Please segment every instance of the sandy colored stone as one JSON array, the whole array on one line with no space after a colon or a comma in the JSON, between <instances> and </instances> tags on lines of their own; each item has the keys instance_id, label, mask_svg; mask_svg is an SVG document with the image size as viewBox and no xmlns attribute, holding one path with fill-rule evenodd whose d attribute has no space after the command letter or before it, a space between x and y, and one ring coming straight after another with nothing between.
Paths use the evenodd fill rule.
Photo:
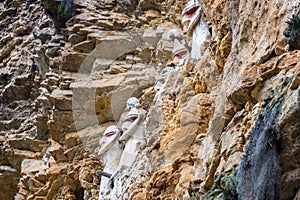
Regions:
<instances>
[{"instance_id":1,"label":"sandy colored stone","mask_svg":"<svg viewBox=\"0 0 300 200\"><path fill-rule=\"evenodd\" d=\"M53 140L52 139L51 145L48 149L48 150L52 157L53 156L56 162L58 162L65 161L66 159L66 158L63 151L63 146Z\"/></svg>"},{"instance_id":2,"label":"sandy colored stone","mask_svg":"<svg viewBox=\"0 0 300 200\"><path fill-rule=\"evenodd\" d=\"M88 40L80 43L76 43L78 44L74 45L73 49L78 52L87 53L91 52L95 47L95 41L92 41Z\"/></svg>"},{"instance_id":3,"label":"sandy colored stone","mask_svg":"<svg viewBox=\"0 0 300 200\"><path fill-rule=\"evenodd\" d=\"M24 174L28 173L37 172L41 170L44 170L48 168L44 163L42 160L26 159L25 158L22 162L21 171L21 173L25 173Z\"/></svg>"},{"instance_id":4,"label":"sandy colored stone","mask_svg":"<svg viewBox=\"0 0 300 200\"><path fill-rule=\"evenodd\" d=\"M67 71L76 72L79 70L81 65L84 61L87 55L82 53L72 52L74 53L69 53L65 55L63 59L64 59L64 63L61 67L61 70Z\"/></svg>"},{"instance_id":5,"label":"sandy colored stone","mask_svg":"<svg viewBox=\"0 0 300 200\"><path fill-rule=\"evenodd\" d=\"M65 141L66 145L66 146L68 149L77 145L81 142L77 132L73 132L68 134L65 136L66 143Z\"/></svg>"},{"instance_id":6,"label":"sandy colored stone","mask_svg":"<svg viewBox=\"0 0 300 200\"><path fill-rule=\"evenodd\" d=\"M53 91L50 97L54 103L55 108L61 111L68 111L72 110L72 92L68 90L62 91L57 89Z\"/></svg>"},{"instance_id":7,"label":"sandy colored stone","mask_svg":"<svg viewBox=\"0 0 300 200\"><path fill-rule=\"evenodd\" d=\"M298 125L299 97L299 51L286 52L287 41L282 34L287 26L286 22L294 13L298 1L244 1L200 0L205 20L211 25L212 37L202 59L197 63L189 61L182 66L173 66L175 70L179 69L168 83L160 103L153 102L154 92L153 87L160 72L172 59L173 42L168 38L170 29L177 28L181 34L181 13L187 1L180 0L118 1L108 0L88 2L77 0L75 16L67 22L66 27L59 30L53 26L53 19L46 15L42 7L29 1L13 1L0 4L0 61L0 97L2 101L0 112L0 150L1 158L0 199L97 199L100 179L94 174L103 164L97 154L99 138L107 126L119 123L128 97L135 96L140 99L142 107L147 110L146 131L146 148L138 156L132 168L122 171L115 179L119 181L114 188L114 196L107 196L112 199L190 199L198 193L200 198L212 186L217 173L224 173L236 167L240 161L255 123L265 106L264 99L273 99L271 92L283 83L288 84L281 96L285 98L277 125L280 130L281 151L279 157L281 165L281 199L299 199ZM51 162L48 170L44 169L43 157L50 153L57 161ZM188 43L191 38L180 36Z\"/></svg>"}]
</instances>

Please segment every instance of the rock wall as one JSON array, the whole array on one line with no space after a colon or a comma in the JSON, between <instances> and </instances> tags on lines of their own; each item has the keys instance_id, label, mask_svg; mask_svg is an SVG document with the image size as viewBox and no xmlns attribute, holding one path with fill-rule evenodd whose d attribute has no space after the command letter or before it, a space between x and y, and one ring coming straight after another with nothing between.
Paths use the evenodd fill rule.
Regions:
<instances>
[{"instance_id":1,"label":"rock wall","mask_svg":"<svg viewBox=\"0 0 300 200\"><path fill-rule=\"evenodd\" d=\"M242 1L200 0L206 23L211 24L212 36L206 43L201 60L187 60L179 67L172 63L172 51L174 40L174 29L178 29L182 39L187 42L192 39L182 33L181 13L187 0L164 0L156 1L74 0L74 9L68 17L55 15L60 1L56 1L49 7L49 1L28 1L6 0L0 4L0 62L0 97L1 101L0 120L0 199L98 199L100 178L95 171L103 168L102 158L97 155L101 135L109 125L121 125L127 99L132 96L139 98L142 108L147 111L145 126L146 147L140 152L133 166L115 175L114 180L116 184L105 198L110 199L294 199L300 199L299 176L299 114L300 50L288 51L288 42L283 33L287 25L286 21L297 12L300 1ZM160 80L159 75L166 66L174 68L165 80L159 99L154 98L157 92L154 87Z\"/></svg>"}]
</instances>

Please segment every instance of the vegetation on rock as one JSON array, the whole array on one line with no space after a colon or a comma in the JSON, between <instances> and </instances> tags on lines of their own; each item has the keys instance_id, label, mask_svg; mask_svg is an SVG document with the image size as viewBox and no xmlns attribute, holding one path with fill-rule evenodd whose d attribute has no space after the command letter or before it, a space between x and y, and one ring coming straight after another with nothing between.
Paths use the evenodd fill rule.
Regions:
<instances>
[{"instance_id":1,"label":"vegetation on rock","mask_svg":"<svg viewBox=\"0 0 300 200\"><path fill-rule=\"evenodd\" d=\"M286 38L287 36L289 46L289 50L291 50L300 49L300 15L299 10L297 13L292 15L292 19L291 17L286 23L288 24L288 26L284 31L283 33Z\"/></svg>"},{"instance_id":2,"label":"vegetation on rock","mask_svg":"<svg viewBox=\"0 0 300 200\"><path fill-rule=\"evenodd\" d=\"M75 9L75 5L73 0L63 0L59 1L47 0L42 0L42 5L44 8L47 14L49 14L54 21L55 24L57 28L64 27L66 23L74 14Z\"/></svg>"},{"instance_id":3,"label":"vegetation on rock","mask_svg":"<svg viewBox=\"0 0 300 200\"><path fill-rule=\"evenodd\" d=\"M232 200L237 199L236 182L236 171L235 169L223 174L216 174L216 177L213 185L211 189L203 196L203 200L210 200L217 199L228 200Z\"/></svg>"}]
</instances>

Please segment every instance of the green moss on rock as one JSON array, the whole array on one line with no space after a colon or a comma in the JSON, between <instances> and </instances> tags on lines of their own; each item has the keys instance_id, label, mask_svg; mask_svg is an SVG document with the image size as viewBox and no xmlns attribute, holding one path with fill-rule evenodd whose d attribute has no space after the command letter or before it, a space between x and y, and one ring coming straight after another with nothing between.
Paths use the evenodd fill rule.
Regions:
<instances>
[{"instance_id":1,"label":"green moss on rock","mask_svg":"<svg viewBox=\"0 0 300 200\"><path fill-rule=\"evenodd\" d=\"M57 28L65 27L66 22L74 15L75 9L75 4L73 0L42 0L41 3L46 12L53 20Z\"/></svg>"},{"instance_id":2,"label":"green moss on rock","mask_svg":"<svg viewBox=\"0 0 300 200\"><path fill-rule=\"evenodd\" d=\"M236 182L236 171L235 169L223 174L217 174L215 178L214 183L211 189L203 196L203 200L213 200L217 199L224 200L233 200L237 199Z\"/></svg>"}]
</instances>

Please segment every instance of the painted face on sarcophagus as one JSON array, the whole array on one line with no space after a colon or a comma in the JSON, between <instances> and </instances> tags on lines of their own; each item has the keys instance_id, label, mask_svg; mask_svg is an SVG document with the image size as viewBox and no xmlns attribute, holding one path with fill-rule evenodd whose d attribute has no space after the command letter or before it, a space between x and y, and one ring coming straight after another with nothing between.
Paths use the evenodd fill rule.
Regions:
<instances>
[{"instance_id":1,"label":"painted face on sarcophagus","mask_svg":"<svg viewBox=\"0 0 300 200\"><path fill-rule=\"evenodd\" d=\"M118 140L120 136L120 131L118 127L114 125L113 126L109 126L105 131L102 138L99 143L100 143L101 146L99 151L99 155L101 155L107 151L110 147L110 146L114 145L115 142L118 141Z\"/></svg>"},{"instance_id":2,"label":"painted face on sarcophagus","mask_svg":"<svg viewBox=\"0 0 300 200\"><path fill-rule=\"evenodd\" d=\"M173 58L173 63L176 65L182 64L184 61L185 60L188 58L189 54L187 49L184 45L179 42L180 41L176 39L175 38L172 52Z\"/></svg>"},{"instance_id":3,"label":"painted face on sarcophagus","mask_svg":"<svg viewBox=\"0 0 300 200\"><path fill-rule=\"evenodd\" d=\"M193 30L199 21L201 12L201 9L200 4L198 0L190 0L186 5L182 13L183 18L182 19L183 29L184 33L186 33L191 36L193 31Z\"/></svg>"},{"instance_id":4,"label":"painted face on sarcophagus","mask_svg":"<svg viewBox=\"0 0 300 200\"><path fill-rule=\"evenodd\" d=\"M140 115L139 109L134 107L133 107L127 115L122 126L122 130L125 132L126 131L130 128L131 124L132 124L137 120Z\"/></svg>"}]
</instances>

